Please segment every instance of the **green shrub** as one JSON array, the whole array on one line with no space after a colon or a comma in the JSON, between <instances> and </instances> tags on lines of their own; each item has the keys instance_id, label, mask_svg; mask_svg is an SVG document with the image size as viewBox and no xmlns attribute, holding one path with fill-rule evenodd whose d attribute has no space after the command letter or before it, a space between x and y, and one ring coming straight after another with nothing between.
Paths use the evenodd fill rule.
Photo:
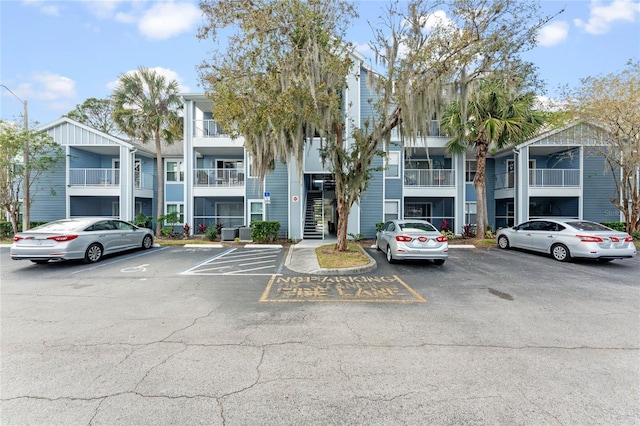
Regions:
<instances>
[{"instance_id":1,"label":"green shrub","mask_svg":"<svg viewBox=\"0 0 640 426\"><path fill-rule=\"evenodd\" d=\"M0 238L7 238L13 235L13 226L11 222L1 221L0 222Z\"/></svg>"},{"instance_id":2,"label":"green shrub","mask_svg":"<svg viewBox=\"0 0 640 426\"><path fill-rule=\"evenodd\" d=\"M640 241L640 231L633 231L631 234L634 239L634 240L639 241Z\"/></svg>"},{"instance_id":3,"label":"green shrub","mask_svg":"<svg viewBox=\"0 0 640 426\"><path fill-rule=\"evenodd\" d=\"M353 240L357 242L357 241L361 241L364 237L364 235L359 233L357 234L351 233L346 234L353 239Z\"/></svg>"},{"instance_id":4,"label":"green shrub","mask_svg":"<svg viewBox=\"0 0 640 426\"><path fill-rule=\"evenodd\" d=\"M217 238L218 234L218 229L217 224L213 223L212 223L206 230L204 234L205 238L210 241L214 241Z\"/></svg>"},{"instance_id":5,"label":"green shrub","mask_svg":"<svg viewBox=\"0 0 640 426\"><path fill-rule=\"evenodd\" d=\"M624 232L626 230L626 226L624 222L602 222L602 225L606 226L615 230Z\"/></svg>"},{"instance_id":6,"label":"green shrub","mask_svg":"<svg viewBox=\"0 0 640 426\"><path fill-rule=\"evenodd\" d=\"M259 243L266 243L273 242L277 238L280 227L280 223L277 221L254 221L250 223L251 233L251 239Z\"/></svg>"},{"instance_id":7,"label":"green shrub","mask_svg":"<svg viewBox=\"0 0 640 426\"><path fill-rule=\"evenodd\" d=\"M385 222L380 222L376 223L375 228L376 226L376 233L380 231L382 228Z\"/></svg>"}]
</instances>

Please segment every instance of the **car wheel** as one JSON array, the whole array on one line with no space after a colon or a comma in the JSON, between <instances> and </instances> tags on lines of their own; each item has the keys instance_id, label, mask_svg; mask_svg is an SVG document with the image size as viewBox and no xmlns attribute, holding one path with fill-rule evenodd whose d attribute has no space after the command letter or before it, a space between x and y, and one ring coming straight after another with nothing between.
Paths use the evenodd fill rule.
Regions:
<instances>
[{"instance_id":1,"label":"car wheel","mask_svg":"<svg viewBox=\"0 0 640 426\"><path fill-rule=\"evenodd\" d=\"M554 244L551 248L551 253L554 259L558 261L564 262L570 260L570 253L568 249L565 245L561 244Z\"/></svg>"},{"instance_id":2,"label":"car wheel","mask_svg":"<svg viewBox=\"0 0 640 426\"><path fill-rule=\"evenodd\" d=\"M36 264L44 264L48 263L48 260L32 260L30 261Z\"/></svg>"},{"instance_id":3,"label":"car wheel","mask_svg":"<svg viewBox=\"0 0 640 426\"><path fill-rule=\"evenodd\" d=\"M393 259L393 255L392 255L390 246L387 246L386 256L389 263L393 263L396 261Z\"/></svg>"},{"instance_id":4,"label":"car wheel","mask_svg":"<svg viewBox=\"0 0 640 426\"><path fill-rule=\"evenodd\" d=\"M435 265L443 265L445 263L445 259L434 259L433 261Z\"/></svg>"},{"instance_id":5,"label":"car wheel","mask_svg":"<svg viewBox=\"0 0 640 426\"><path fill-rule=\"evenodd\" d=\"M509 249L510 247L509 241L507 237L503 235L498 238L498 246L502 249Z\"/></svg>"},{"instance_id":6,"label":"car wheel","mask_svg":"<svg viewBox=\"0 0 640 426\"><path fill-rule=\"evenodd\" d=\"M96 243L92 243L87 249L85 254L84 263L94 263L99 261L102 257L103 253L103 249L101 245Z\"/></svg>"},{"instance_id":7,"label":"car wheel","mask_svg":"<svg viewBox=\"0 0 640 426\"><path fill-rule=\"evenodd\" d=\"M142 248L144 249L148 249L152 247L153 243L153 239L150 235L146 235L143 239L142 244Z\"/></svg>"}]
</instances>

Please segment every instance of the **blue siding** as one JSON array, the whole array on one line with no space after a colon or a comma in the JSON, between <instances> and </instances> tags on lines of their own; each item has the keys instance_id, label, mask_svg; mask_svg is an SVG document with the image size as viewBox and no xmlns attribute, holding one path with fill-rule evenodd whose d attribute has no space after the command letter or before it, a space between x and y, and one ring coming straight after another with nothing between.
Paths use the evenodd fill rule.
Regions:
<instances>
[{"instance_id":1,"label":"blue siding","mask_svg":"<svg viewBox=\"0 0 640 426\"><path fill-rule=\"evenodd\" d=\"M383 209L384 207L383 184L384 180L382 171L377 171L372 173L372 177L369 183L368 189L362 194L360 202L360 228L359 233L366 238L375 238L376 230L376 223L384 221ZM390 198L400 199L402 191L402 179L386 179L387 188L392 183L397 184L396 192L398 195L394 197L385 197ZM376 157L373 161L372 167L378 167L383 165L383 161L381 157Z\"/></svg>"},{"instance_id":2,"label":"blue siding","mask_svg":"<svg viewBox=\"0 0 640 426\"><path fill-rule=\"evenodd\" d=\"M166 184L165 198L165 202L184 202L184 187L183 183L177 183L175 184Z\"/></svg>"},{"instance_id":3,"label":"blue siding","mask_svg":"<svg viewBox=\"0 0 640 426\"><path fill-rule=\"evenodd\" d=\"M375 116L375 111L373 106L378 98L378 96L371 91L366 82L368 71L361 68L360 81L360 104L362 124L366 119L371 118Z\"/></svg>"},{"instance_id":4,"label":"blue siding","mask_svg":"<svg viewBox=\"0 0 640 426\"><path fill-rule=\"evenodd\" d=\"M74 147L69 147L69 162L70 168L101 168L101 156L98 154L78 149Z\"/></svg>"},{"instance_id":5,"label":"blue siding","mask_svg":"<svg viewBox=\"0 0 640 426\"><path fill-rule=\"evenodd\" d=\"M66 183L65 162L63 161L56 166L54 170L44 173L36 183L31 187L31 196L33 200L30 211L30 220L33 222L46 222L66 217Z\"/></svg>"},{"instance_id":6,"label":"blue siding","mask_svg":"<svg viewBox=\"0 0 640 426\"><path fill-rule=\"evenodd\" d=\"M583 179L583 219L599 222L614 221L619 221L619 211L609 200L616 197L612 173L605 168L604 158L596 155L595 151L585 149L585 153L583 161L584 170Z\"/></svg>"},{"instance_id":7,"label":"blue siding","mask_svg":"<svg viewBox=\"0 0 640 426\"><path fill-rule=\"evenodd\" d=\"M286 238L288 229L288 205L289 201L288 192L288 168L285 164L278 162L273 172L266 176L264 191L270 192L270 204L265 204L266 216L266 220L280 222L280 226L279 237ZM258 194L261 196L253 198L262 198L262 194Z\"/></svg>"}]
</instances>

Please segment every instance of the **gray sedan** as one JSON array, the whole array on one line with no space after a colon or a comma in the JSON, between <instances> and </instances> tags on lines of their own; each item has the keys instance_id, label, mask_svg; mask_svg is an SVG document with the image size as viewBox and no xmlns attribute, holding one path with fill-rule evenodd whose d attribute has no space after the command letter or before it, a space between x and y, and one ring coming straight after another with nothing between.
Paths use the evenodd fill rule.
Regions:
<instances>
[{"instance_id":1,"label":"gray sedan","mask_svg":"<svg viewBox=\"0 0 640 426\"><path fill-rule=\"evenodd\" d=\"M431 260L438 265L442 265L448 257L448 238L441 233L430 223L424 220L412 219L405 220L392 220L385 223L376 235L376 248L386 253L387 260L392 263L396 260L412 259L419 260Z\"/></svg>"},{"instance_id":2,"label":"gray sedan","mask_svg":"<svg viewBox=\"0 0 640 426\"><path fill-rule=\"evenodd\" d=\"M567 261L573 258L590 258L605 262L615 259L631 258L636 255L636 249L631 236L625 232L616 231L601 224L589 221L572 219L538 219L525 222L511 228L505 228L498 231L496 237L498 245L502 249L513 247L551 254L553 258L559 261Z\"/></svg>"},{"instance_id":3,"label":"gray sedan","mask_svg":"<svg viewBox=\"0 0 640 426\"><path fill-rule=\"evenodd\" d=\"M63 219L45 224L15 235L10 250L10 255L13 260L30 260L35 263L41 264L46 263L50 260L65 260L80 259L87 263L97 262L105 255L136 248L148 249L153 246L153 232L149 229L138 227L128 222L102 217L88 217L84 218Z\"/></svg>"}]
</instances>

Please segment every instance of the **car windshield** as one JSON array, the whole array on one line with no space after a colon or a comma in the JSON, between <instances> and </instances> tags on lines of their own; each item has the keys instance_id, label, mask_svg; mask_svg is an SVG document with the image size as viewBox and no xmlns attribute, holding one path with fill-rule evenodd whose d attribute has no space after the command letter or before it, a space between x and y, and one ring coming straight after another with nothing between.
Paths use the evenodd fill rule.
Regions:
<instances>
[{"instance_id":1,"label":"car windshield","mask_svg":"<svg viewBox=\"0 0 640 426\"><path fill-rule=\"evenodd\" d=\"M78 228L79 226L88 224L90 222L86 221L80 222L76 220L63 220L61 221L56 221L41 225L31 229L37 231L50 231L61 232L74 230Z\"/></svg>"},{"instance_id":2,"label":"car windshield","mask_svg":"<svg viewBox=\"0 0 640 426\"><path fill-rule=\"evenodd\" d=\"M426 231L428 232L437 231L433 226L427 223L413 223L409 222L411 223L400 223L399 225L400 229L407 232Z\"/></svg>"},{"instance_id":3,"label":"car windshield","mask_svg":"<svg viewBox=\"0 0 640 426\"><path fill-rule=\"evenodd\" d=\"M569 225L581 231L611 231L611 229L603 225L597 223L585 221L573 221L571 222L565 222Z\"/></svg>"}]
</instances>

